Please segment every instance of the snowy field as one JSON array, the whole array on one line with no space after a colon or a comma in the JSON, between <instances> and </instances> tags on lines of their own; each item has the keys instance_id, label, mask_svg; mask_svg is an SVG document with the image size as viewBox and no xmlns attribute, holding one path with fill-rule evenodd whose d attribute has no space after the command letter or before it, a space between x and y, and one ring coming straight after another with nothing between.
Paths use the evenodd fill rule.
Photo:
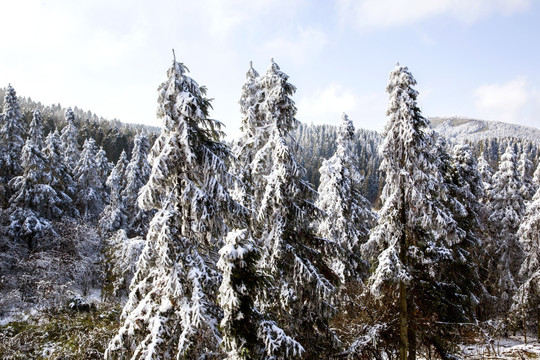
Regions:
<instances>
[{"instance_id":1,"label":"snowy field","mask_svg":"<svg viewBox=\"0 0 540 360\"><path fill-rule=\"evenodd\" d=\"M529 339L525 345L524 336L512 336L507 339L495 340L490 344L461 345L464 359L476 360L477 359L540 359L540 344L538 341Z\"/></svg>"}]
</instances>

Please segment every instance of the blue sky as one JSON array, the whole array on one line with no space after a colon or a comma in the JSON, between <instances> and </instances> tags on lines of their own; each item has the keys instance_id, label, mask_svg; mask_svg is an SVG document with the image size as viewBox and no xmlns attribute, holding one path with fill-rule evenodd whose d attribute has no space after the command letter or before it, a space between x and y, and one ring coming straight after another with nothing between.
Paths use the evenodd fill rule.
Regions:
<instances>
[{"instance_id":1,"label":"blue sky","mask_svg":"<svg viewBox=\"0 0 540 360\"><path fill-rule=\"evenodd\" d=\"M408 66L418 81L419 101L425 116L461 116L509 122L540 127L540 46L537 38L540 33L540 3L532 0L338 0L334 1L282 0L200 0L196 1L96 0L90 1L0 0L0 29L2 36L0 47L0 87L12 83L20 96L29 96L46 104L59 103L65 106L77 106L108 118L160 126L155 114L158 85L165 80L165 73L172 59L171 49L175 48L178 59L188 66L194 79L208 87L208 95L214 99L212 116L224 122L229 137L237 137L239 130L238 100L250 59L260 74L265 72L272 56L297 88L294 98L298 108L298 120L308 123L339 123L341 112L347 112L357 127L380 130L384 127L387 98L385 91L388 74L397 62Z\"/></svg>"}]
</instances>

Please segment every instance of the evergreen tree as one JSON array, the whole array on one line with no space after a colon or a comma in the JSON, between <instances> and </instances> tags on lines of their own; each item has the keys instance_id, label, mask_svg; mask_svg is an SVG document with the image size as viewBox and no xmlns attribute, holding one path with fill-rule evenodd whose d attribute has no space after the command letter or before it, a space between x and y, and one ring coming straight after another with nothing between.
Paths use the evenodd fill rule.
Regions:
<instances>
[{"instance_id":1,"label":"evergreen tree","mask_svg":"<svg viewBox=\"0 0 540 360\"><path fill-rule=\"evenodd\" d=\"M140 189L145 185L148 180L151 170L147 157L150 149L150 144L147 135L141 133L135 137L131 160L127 166L125 174L125 186L121 194L123 204L125 208L125 212L128 218L127 232L129 236L146 236L152 212L140 208L137 203L137 199Z\"/></svg>"},{"instance_id":2,"label":"evergreen tree","mask_svg":"<svg viewBox=\"0 0 540 360\"><path fill-rule=\"evenodd\" d=\"M9 184L14 193L10 200L10 222L9 231L14 237L25 238L31 250L33 246L33 237L51 228L50 222L46 219L58 218L62 212L58 207L60 200L55 191L50 185L50 175L46 170L46 158L43 154L39 145L41 130L41 120L39 111L35 111L29 132L29 136L22 150L21 158L23 171L22 175L14 177Z\"/></svg>"},{"instance_id":3,"label":"evergreen tree","mask_svg":"<svg viewBox=\"0 0 540 360\"><path fill-rule=\"evenodd\" d=\"M328 320L334 312L329 300L336 289L323 274L331 274L324 262L321 249L323 244L315 235L311 224L318 211L311 201L314 191L304 179L305 169L296 161L290 144L291 131L296 128L298 122L295 117L296 108L291 97L296 88L288 82L288 76L280 70L277 64L272 61L271 66L260 81L266 95L260 109L265 116L264 123L268 130L267 140L254 157L251 172L255 186L254 201L257 211L257 220L254 226L254 237L261 242L263 250L262 265L265 272L273 277L274 281L262 300L265 306L264 310L275 314L286 332L300 342L305 349L307 358L320 356L331 351L332 345L336 340L328 325Z\"/></svg>"},{"instance_id":4,"label":"evergreen tree","mask_svg":"<svg viewBox=\"0 0 540 360\"><path fill-rule=\"evenodd\" d=\"M452 311L459 306L459 314L467 316L469 321L474 321L480 301L485 300L488 294L483 284L480 272L483 268L486 257L485 246L490 239L486 239L487 231L485 227L486 208L480 201L484 195L484 187L477 163L473 156L470 146L462 141L453 147L449 181L447 185L449 189L449 195L457 205L451 209L453 216L461 230L465 232L464 240L450 247L454 254L453 259L447 270L443 272L443 277L448 285L447 297L453 302Z\"/></svg>"},{"instance_id":5,"label":"evergreen tree","mask_svg":"<svg viewBox=\"0 0 540 360\"><path fill-rule=\"evenodd\" d=\"M168 79L159 88L158 117L163 119L163 131L153 146L150 157L152 172L148 182L141 191L139 203L142 208L158 210L150 225L145 247L138 263L138 269L132 282L130 295L122 314L123 324L105 353L106 358L126 357L133 359L151 358L170 359L213 359L221 356L219 345L221 336L218 328L220 312L217 302L216 295L221 279L216 267L217 246L228 230L226 223L228 217L237 216L242 208L231 199L226 189L232 183L232 177L227 171L225 160L231 152L221 141L220 123L207 117L211 102L205 97L206 90L185 74L187 70L183 64L174 61L167 73Z\"/></svg>"},{"instance_id":6,"label":"evergreen tree","mask_svg":"<svg viewBox=\"0 0 540 360\"><path fill-rule=\"evenodd\" d=\"M103 233L110 233L125 228L127 222L127 218L123 201L121 197L121 193L125 187L126 181L126 171L128 164L127 155L123 150L116 165L112 170L106 181L106 184L110 191L109 202L103 211L100 218L100 227Z\"/></svg>"},{"instance_id":7,"label":"evergreen tree","mask_svg":"<svg viewBox=\"0 0 540 360\"><path fill-rule=\"evenodd\" d=\"M481 199L482 204L486 204L487 203L492 191L493 183L493 171L489 163L486 159L485 153L483 151L477 160L478 166L478 170L481 176L484 190L484 194Z\"/></svg>"},{"instance_id":8,"label":"evergreen tree","mask_svg":"<svg viewBox=\"0 0 540 360\"><path fill-rule=\"evenodd\" d=\"M494 183L489 206L491 214L489 220L494 241L492 245L488 250L494 262L490 266L490 272L493 276L490 280L491 291L499 300L498 308L503 311L508 310L510 303L511 297L517 288L516 277L522 254L516 234L524 212L524 201L521 190L522 186L520 175L518 171L516 158L513 146L508 146L501 158L498 170L494 175Z\"/></svg>"},{"instance_id":9,"label":"evergreen tree","mask_svg":"<svg viewBox=\"0 0 540 360\"><path fill-rule=\"evenodd\" d=\"M260 254L254 241L250 237L247 229L229 232L224 245L220 250L220 258L217 265L224 275L219 291L218 298L224 314L221 324L223 335L222 345L227 352L227 360L291 358L301 355L304 351L301 345L288 336L272 321L258 311L254 302L254 294L259 291L263 281L262 275L257 268L257 264Z\"/></svg>"},{"instance_id":10,"label":"evergreen tree","mask_svg":"<svg viewBox=\"0 0 540 360\"><path fill-rule=\"evenodd\" d=\"M44 148L43 133L42 129L43 119L40 110L36 108L33 113L33 116L28 133L28 138L31 138L32 143L37 149L41 150Z\"/></svg>"},{"instance_id":11,"label":"evergreen tree","mask_svg":"<svg viewBox=\"0 0 540 360\"><path fill-rule=\"evenodd\" d=\"M98 216L103 208L103 196L101 192L102 187L102 183L96 161L97 148L94 140L91 138L85 141L79 160L74 170L75 176L75 180L77 184L77 195L76 202L81 213L86 219L93 220Z\"/></svg>"},{"instance_id":12,"label":"evergreen tree","mask_svg":"<svg viewBox=\"0 0 540 360\"><path fill-rule=\"evenodd\" d=\"M527 319L531 320L536 319L537 327L537 337L540 341L540 309L538 305L540 302L540 190L538 190L533 198L531 203L527 206L526 212L518 231L518 236L526 254L520 268L519 275L523 279L523 283L516 292L514 296L514 302L512 306L512 312L516 318L520 318L524 323L525 331L527 327Z\"/></svg>"},{"instance_id":13,"label":"evergreen tree","mask_svg":"<svg viewBox=\"0 0 540 360\"><path fill-rule=\"evenodd\" d=\"M267 127L264 122L264 115L261 110L261 103L264 99L264 93L259 75L250 62L250 68L246 74L246 82L243 84L241 97L239 103L242 116L241 123L241 128L242 134L240 138L233 148L233 152L237 161L233 162L232 172L240 179L235 184L233 196L245 206L251 209L255 209L254 198L254 193L251 169L251 163L253 162L255 154L261 149L266 139Z\"/></svg>"},{"instance_id":14,"label":"evergreen tree","mask_svg":"<svg viewBox=\"0 0 540 360\"><path fill-rule=\"evenodd\" d=\"M443 337L436 335L444 329L432 323L445 320L437 307L443 304L437 269L439 262L450 262L452 254L450 247L461 240L463 234L442 202L446 192L436 156L436 143L428 122L422 115L416 103L418 92L412 88L417 83L407 68L398 64L390 74L389 82L386 90L389 95L388 121L384 131L385 138L382 148L383 160L380 169L386 173L386 181L382 195L383 206L380 211L377 225L372 232L368 242L362 246L364 253L376 260L375 269L369 281L371 292L383 303L381 311L390 312L389 323L383 325L390 331L399 333L399 360L414 359L420 344L434 344L440 355L444 355Z\"/></svg>"},{"instance_id":15,"label":"evergreen tree","mask_svg":"<svg viewBox=\"0 0 540 360\"><path fill-rule=\"evenodd\" d=\"M534 172L533 176L533 180L536 186L539 187L540 187L540 161L539 161L537 166Z\"/></svg>"},{"instance_id":16,"label":"evergreen tree","mask_svg":"<svg viewBox=\"0 0 540 360\"><path fill-rule=\"evenodd\" d=\"M46 163L45 167L50 179L50 185L56 192L59 199L58 207L65 214L76 217L79 215L74 203L73 199L76 193L76 184L71 175L64 161L65 159L62 141L61 141L59 132L55 129L49 133L45 141L45 146L43 153L46 158Z\"/></svg>"},{"instance_id":17,"label":"evergreen tree","mask_svg":"<svg viewBox=\"0 0 540 360\"><path fill-rule=\"evenodd\" d=\"M64 162L66 165L68 172L73 174L76 172L74 170L77 164L79 158L78 135L78 129L75 123L75 116L73 110L69 107L65 112L66 126L62 129L60 137L62 144L64 152Z\"/></svg>"},{"instance_id":18,"label":"evergreen tree","mask_svg":"<svg viewBox=\"0 0 540 360\"><path fill-rule=\"evenodd\" d=\"M536 191L538 186L534 182L533 178L531 175L533 166L532 161L528 158L527 153L523 151L518 162L518 171L520 175L521 179L522 186L520 190L525 201L530 201L534 195Z\"/></svg>"},{"instance_id":19,"label":"evergreen tree","mask_svg":"<svg viewBox=\"0 0 540 360\"><path fill-rule=\"evenodd\" d=\"M369 202L362 195L362 178L353 161L352 154L352 144L354 136L354 126L347 116L343 114L342 122L339 128L336 153L329 159L324 161L320 169L321 176L316 206L325 212L326 216L318 223L318 235L337 243L338 246L327 246L327 250L334 249L329 255L330 268L339 276L342 282L351 278L359 280L364 276L367 269L361 269L363 262L359 257L360 247L367 239L376 219Z\"/></svg>"},{"instance_id":20,"label":"evergreen tree","mask_svg":"<svg viewBox=\"0 0 540 360\"><path fill-rule=\"evenodd\" d=\"M19 103L14 89L9 85L6 91L3 104L2 123L0 129L0 134L1 176L6 184L15 176L20 175L22 171L21 164L21 150L25 143L23 137L25 133Z\"/></svg>"}]
</instances>

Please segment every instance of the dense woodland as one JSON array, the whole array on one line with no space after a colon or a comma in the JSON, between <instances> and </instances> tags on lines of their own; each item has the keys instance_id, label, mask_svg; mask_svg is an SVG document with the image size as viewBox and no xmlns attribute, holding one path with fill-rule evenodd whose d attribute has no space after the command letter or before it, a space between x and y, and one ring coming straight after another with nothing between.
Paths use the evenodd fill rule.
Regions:
<instances>
[{"instance_id":1,"label":"dense woodland","mask_svg":"<svg viewBox=\"0 0 540 360\"><path fill-rule=\"evenodd\" d=\"M174 61L160 87L157 115L164 126L159 130L102 119L88 112L44 105L18 97L10 85L4 90L0 126L0 266L0 354L3 358L150 359L370 359L461 358L459 343L485 342L517 332L540 339L540 156L537 142L508 135L475 141L447 139L435 132L417 106L416 82L408 68L397 64L388 77L388 121L382 134L355 128L345 113L339 126L300 124L292 97L296 89L274 61L262 76L250 65L241 92L242 136L227 145L220 121L210 118L211 102L183 64Z\"/></svg>"}]
</instances>

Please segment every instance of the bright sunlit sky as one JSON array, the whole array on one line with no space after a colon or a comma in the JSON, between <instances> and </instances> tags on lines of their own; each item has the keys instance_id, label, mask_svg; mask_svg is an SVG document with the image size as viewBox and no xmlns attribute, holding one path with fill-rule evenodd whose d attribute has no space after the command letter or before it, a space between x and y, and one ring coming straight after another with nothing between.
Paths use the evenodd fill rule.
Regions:
<instances>
[{"instance_id":1,"label":"bright sunlit sky","mask_svg":"<svg viewBox=\"0 0 540 360\"><path fill-rule=\"evenodd\" d=\"M409 67L418 82L419 102L425 116L460 116L509 122L540 127L540 1L528 0L230 0L94 0L90 1L46 0L0 0L0 88L12 84L18 94L46 104L60 103L64 106L76 106L110 119L161 126L155 115L158 85L165 80L166 72L172 61L172 48L176 50L177 59L186 65L197 82L208 87L208 95L214 99L212 117L224 121L229 138L238 136L240 121L238 101L250 59L260 74L265 73L272 56L297 88L294 98L298 108L298 120L308 123L338 123L342 112L347 112L357 128L381 130L384 126L387 97L385 89L389 73L398 62Z\"/></svg>"}]
</instances>

